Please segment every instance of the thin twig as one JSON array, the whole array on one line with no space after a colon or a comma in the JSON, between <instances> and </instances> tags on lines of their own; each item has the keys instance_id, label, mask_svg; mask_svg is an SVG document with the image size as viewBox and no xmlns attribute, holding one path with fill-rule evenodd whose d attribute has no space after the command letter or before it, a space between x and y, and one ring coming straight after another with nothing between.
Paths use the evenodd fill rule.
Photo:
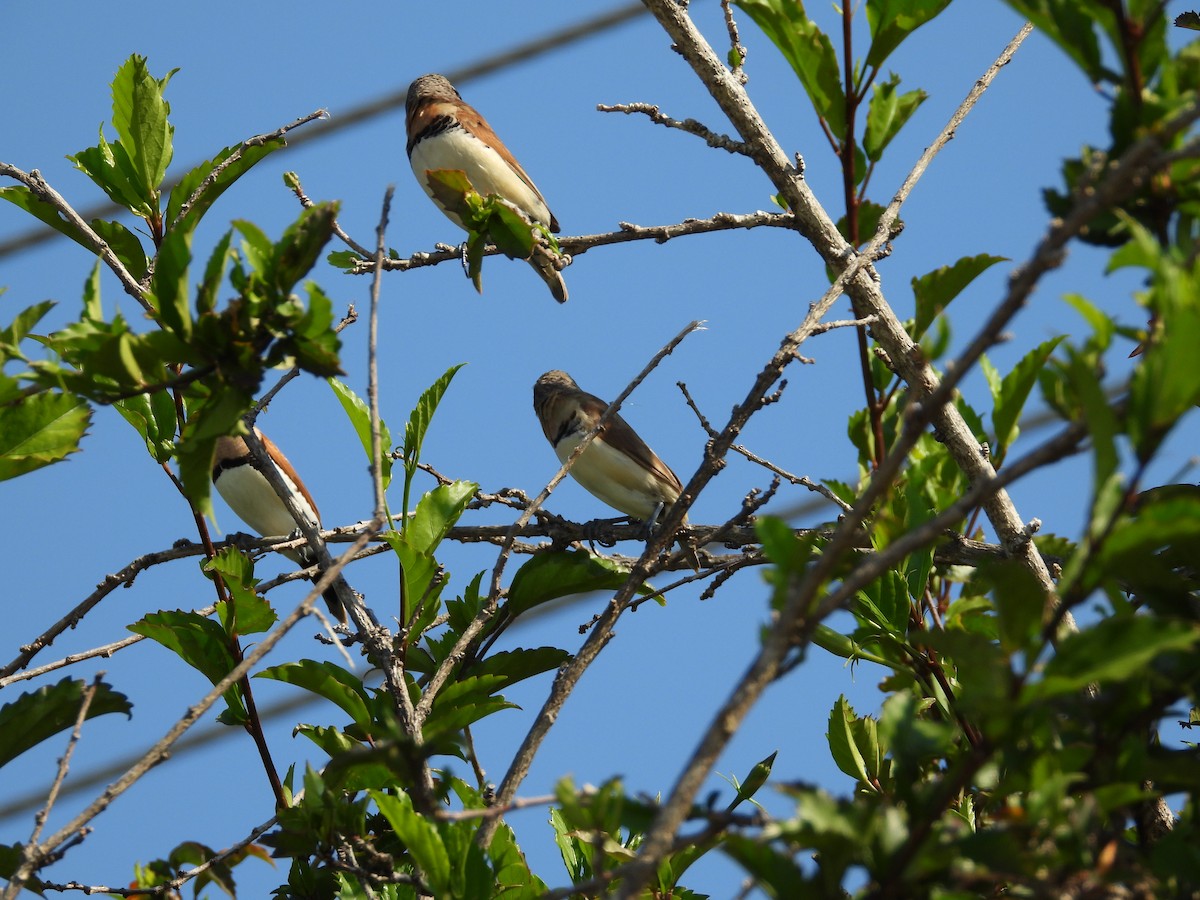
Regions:
<instances>
[{"instance_id":1,"label":"thin twig","mask_svg":"<svg viewBox=\"0 0 1200 900\"><path fill-rule=\"evenodd\" d=\"M10 177L27 186L36 198L54 208L84 239L88 247L98 254L117 277L125 289L145 311L153 314L153 308L147 299L143 288L127 269L111 248L55 189L46 182L39 170L34 169L27 173L12 165L0 161L0 176Z\"/></svg>"},{"instance_id":2,"label":"thin twig","mask_svg":"<svg viewBox=\"0 0 1200 900\"><path fill-rule=\"evenodd\" d=\"M873 330L907 381L925 395L933 390L938 380L927 363L918 355L909 355L913 343L884 299L869 259L888 236L891 220L929 161L1029 31L1027 27L1019 34L959 108L941 138L922 157L883 216L871 245L860 255L850 248L774 139L737 80L731 77L683 9L670 0L646 0L648 6L743 137L757 149L759 163L798 217L798 227L825 259L841 271L831 291L844 283L861 315L878 315ZM786 638L804 610L798 602L781 611L780 624L737 689L736 714L728 715L732 701L715 717L656 818L641 847L637 860L625 867L619 897L635 897L662 859L715 759L777 671L788 645ZM947 404L932 412L953 456L973 481L987 477L976 459L979 448L954 406ZM861 519L848 514L838 527L830 546L817 565L850 547ZM994 503L988 513L1003 540L1022 530L1022 524L1005 496L1006 510ZM1023 559L1052 593L1052 585L1042 560L1032 550ZM779 372L770 364L755 383L764 392ZM796 339L807 337L807 324L785 341L781 353ZM808 318L828 307L823 297ZM698 474L684 491L701 488ZM736 420L725 431L736 433Z\"/></svg>"},{"instance_id":3,"label":"thin twig","mask_svg":"<svg viewBox=\"0 0 1200 900\"><path fill-rule=\"evenodd\" d=\"M702 138L708 146L717 149L723 149L730 153L753 157L750 147L746 143L734 140L728 136L714 132L695 119L678 120L661 113L658 106L643 101L624 104L598 104L596 108L601 112L618 112L630 115L639 113L645 115L654 123L669 128L680 130Z\"/></svg>"},{"instance_id":4,"label":"thin twig","mask_svg":"<svg viewBox=\"0 0 1200 900\"><path fill-rule=\"evenodd\" d=\"M273 141L281 140L289 131L318 119L326 119L330 116L326 109L318 109L283 126L272 132L251 137L244 141L224 160L210 171L193 192L181 206L175 219L171 224L171 229L176 228L197 202L211 189L226 170L240 160L247 149L264 145Z\"/></svg>"},{"instance_id":5,"label":"thin twig","mask_svg":"<svg viewBox=\"0 0 1200 900\"><path fill-rule=\"evenodd\" d=\"M594 247L651 239L661 244L679 236L761 227L796 228L796 218L787 212L759 212L745 214L717 213L706 219L688 218L679 223L655 226L642 226L620 221L618 231L589 235L557 238L558 243L563 252L575 257ZM460 263L460 253L455 247L429 252L414 252L408 258L398 259L388 258L383 261L383 269L404 271L449 262ZM349 273L359 275L372 274L374 267L373 258L367 257L355 262ZM501 252L492 245L486 245L483 255L495 255Z\"/></svg>"},{"instance_id":6,"label":"thin twig","mask_svg":"<svg viewBox=\"0 0 1200 900\"><path fill-rule=\"evenodd\" d=\"M335 218L333 225L334 234L353 250L365 259L371 259L376 255L368 250L346 233ZM294 173L290 173L289 183L292 190L304 209L310 209L315 205L305 192L298 176Z\"/></svg>"},{"instance_id":7,"label":"thin twig","mask_svg":"<svg viewBox=\"0 0 1200 900\"><path fill-rule=\"evenodd\" d=\"M337 561L297 607L258 642L253 649L202 698L190 707L182 718L131 767L67 824L33 850L32 862L34 871L56 850L78 833L117 798L166 757L173 744L231 687L248 674L254 664L272 650L277 643L303 618L321 593L338 574L341 567L357 548L352 547L350 552ZM365 544L365 537L359 540Z\"/></svg>"},{"instance_id":8,"label":"thin twig","mask_svg":"<svg viewBox=\"0 0 1200 900\"><path fill-rule=\"evenodd\" d=\"M71 758L81 736L82 727L96 693L101 685L104 672L96 672L91 684L83 690L79 709L72 732L63 755L59 761L55 778L51 786L44 807L36 814L34 829L23 851L21 863L12 877L4 895L5 900L16 897L34 870L34 861L40 836L57 798L68 771Z\"/></svg>"}]
</instances>

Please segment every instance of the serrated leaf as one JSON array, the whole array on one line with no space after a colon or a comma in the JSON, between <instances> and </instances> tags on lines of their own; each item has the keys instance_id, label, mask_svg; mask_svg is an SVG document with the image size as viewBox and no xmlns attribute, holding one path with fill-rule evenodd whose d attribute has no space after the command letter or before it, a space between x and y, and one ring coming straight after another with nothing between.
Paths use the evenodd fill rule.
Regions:
<instances>
[{"instance_id":1,"label":"serrated leaf","mask_svg":"<svg viewBox=\"0 0 1200 900\"><path fill-rule=\"evenodd\" d=\"M63 219L55 207L37 198L30 189L22 185L0 188L0 198L12 203L62 234L70 238L91 252L95 252L91 243L85 239L82 232L73 224Z\"/></svg>"},{"instance_id":2,"label":"serrated leaf","mask_svg":"<svg viewBox=\"0 0 1200 900\"><path fill-rule=\"evenodd\" d=\"M127 167L120 164L128 159L119 144L110 146L105 138L101 127L97 146L85 149L68 158L118 205L143 218L150 218L153 214L153 209L139 186L131 180L132 176Z\"/></svg>"},{"instance_id":3,"label":"serrated leaf","mask_svg":"<svg viewBox=\"0 0 1200 900\"><path fill-rule=\"evenodd\" d=\"M95 219L90 223L92 228L109 246L134 279L140 281L148 271L149 263L140 239L120 222Z\"/></svg>"},{"instance_id":4,"label":"serrated leaf","mask_svg":"<svg viewBox=\"0 0 1200 900\"><path fill-rule=\"evenodd\" d=\"M143 439L151 456L160 464L169 460L174 452L174 440L177 422L177 411L172 397L167 391L158 391L151 394L143 394L117 401L113 405L126 421L130 423Z\"/></svg>"},{"instance_id":5,"label":"serrated leaf","mask_svg":"<svg viewBox=\"0 0 1200 900\"><path fill-rule=\"evenodd\" d=\"M276 138L262 143L250 146L242 145L225 148L211 160L200 164L184 175L172 190L168 201L167 220L171 228L191 231L217 199L244 174L265 157L287 145L283 138ZM227 161L240 150L240 155L231 163ZM190 199L190 205L185 208Z\"/></svg>"},{"instance_id":6,"label":"serrated leaf","mask_svg":"<svg viewBox=\"0 0 1200 900\"><path fill-rule=\"evenodd\" d=\"M417 814L407 793L389 794L371 790L370 795L408 851L428 886L435 896L450 897L450 859L437 828L431 821Z\"/></svg>"},{"instance_id":7,"label":"serrated leaf","mask_svg":"<svg viewBox=\"0 0 1200 900\"><path fill-rule=\"evenodd\" d=\"M452 169L439 169L425 171L427 183L434 199L442 208L456 215L466 223L473 211L467 197L474 195L478 203L479 196L464 170Z\"/></svg>"},{"instance_id":8,"label":"serrated leaf","mask_svg":"<svg viewBox=\"0 0 1200 900\"><path fill-rule=\"evenodd\" d=\"M129 630L154 640L177 654L191 666L199 671L215 686L237 665L230 648L229 638L219 623L189 611L162 611L145 615L141 620L129 626ZM246 721L246 711L236 684L224 693L229 715L222 720L228 723Z\"/></svg>"},{"instance_id":9,"label":"serrated leaf","mask_svg":"<svg viewBox=\"0 0 1200 900\"><path fill-rule=\"evenodd\" d=\"M423 392L410 414L405 430L403 453L406 467L414 472L420 459L423 442L435 412L455 375L466 363L461 363L451 367Z\"/></svg>"},{"instance_id":10,"label":"serrated leaf","mask_svg":"<svg viewBox=\"0 0 1200 900\"><path fill-rule=\"evenodd\" d=\"M945 266L913 279L912 284L916 306L916 320L913 338L918 341L936 317L945 310L952 300L979 275L998 262L1006 261L1004 257L982 254L961 258L950 266Z\"/></svg>"},{"instance_id":11,"label":"serrated leaf","mask_svg":"<svg viewBox=\"0 0 1200 900\"><path fill-rule=\"evenodd\" d=\"M173 155L172 140L173 128L168 121L169 106L163 98L163 91L176 70L172 70L161 80L150 75L145 57L134 54L119 69L112 83L113 125L128 156L142 197L157 207L158 190Z\"/></svg>"},{"instance_id":12,"label":"serrated leaf","mask_svg":"<svg viewBox=\"0 0 1200 900\"><path fill-rule=\"evenodd\" d=\"M45 300L26 308L17 314L7 326L0 330L0 361L6 356L20 356L19 345L46 314L56 305L55 301ZM0 289L0 295L4 290Z\"/></svg>"},{"instance_id":13,"label":"serrated leaf","mask_svg":"<svg viewBox=\"0 0 1200 900\"><path fill-rule=\"evenodd\" d=\"M836 764L841 771L862 784L870 784L870 776L863 756L855 742L854 729L856 719L853 709L842 694L835 703L829 716L827 736L831 753Z\"/></svg>"},{"instance_id":14,"label":"serrated leaf","mask_svg":"<svg viewBox=\"0 0 1200 900\"><path fill-rule=\"evenodd\" d=\"M576 549L536 554L521 566L513 578L504 609L509 616L516 617L539 605L558 598L593 591L617 590L628 578L628 570L609 560L595 556L585 550ZM649 593L644 585L639 592Z\"/></svg>"},{"instance_id":15,"label":"serrated leaf","mask_svg":"<svg viewBox=\"0 0 1200 900\"><path fill-rule=\"evenodd\" d=\"M17 403L0 407L0 481L10 479L61 460L80 449L79 445L91 421L91 408L80 398L69 394L42 392L25 396Z\"/></svg>"},{"instance_id":16,"label":"serrated leaf","mask_svg":"<svg viewBox=\"0 0 1200 900\"><path fill-rule=\"evenodd\" d=\"M867 159L876 162L881 158L884 150L928 96L925 91L919 89L902 94L898 94L899 76L893 73L887 82L876 83L868 107L866 130L863 139L863 150Z\"/></svg>"},{"instance_id":17,"label":"serrated leaf","mask_svg":"<svg viewBox=\"0 0 1200 900\"><path fill-rule=\"evenodd\" d=\"M228 633L244 635L262 633L270 629L279 618L269 604L256 590L258 582L254 577L253 561L234 547L224 547L214 557L203 565L205 571L220 573L232 599L232 612L229 604L222 602L217 603L218 615Z\"/></svg>"},{"instance_id":18,"label":"serrated leaf","mask_svg":"<svg viewBox=\"0 0 1200 900\"><path fill-rule=\"evenodd\" d=\"M372 461L372 435L368 405L350 389L347 385L335 378L328 378L328 382L360 440L370 465ZM392 459L390 455L392 440L389 430L381 417L380 422L383 489L387 490L391 480Z\"/></svg>"},{"instance_id":19,"label":"serrated leaf","mask_svg":"<svg viewBox=\"0 0 1200 900\"><path fill-rule=\"evenodd\" d=\"M949 4L951 0L867 0L866 13L872 39L865 65L877 68L908 36L942 12Z\"/></svg>"},{"instance_id":20,"label":"serrated leaf","mask_svg":"<svg viewBox=\"0 0 1200 900\"><path fill-rule=\"evenodd\" d=\"M997 463L1002 461L1011 445L1016 439L1019 433L1018 421L1028 398L1047 360L1065 336L1060 336L1044 342L1027 353L1001 381L992 414L992 421L996 443L991 449Z\"/></svg>"},{"instance_id":21,"label":"serrated leaf","mask_svg":"<svg viewBox=\"0 0 1200 900\"><path fill-rule=\"evenodd\" d=\"M527 259L532 255L533 241L533 232L530 222L497 198L484 206L489 215L487 233L497 248L509 258Z\"/></svg>"},{"instance_id":22,"label":"serrated leaf","mask_svg":"<svg viewBox=\"0 0 1200 900\"><path fill-rule=\"evenodd\" d=\"M343 250L341 251L331 251L326 257L326 261L333 267L347 271L353 270L356 264L363 259L357 252L349 250Z\"/></svg>"},{"instance_id":23,"label":"serrated leaf","mask_svg":"<svg viewBox=\"0 0 1200 900\"><path fill-rule=\"evenodd\" d=\"M230 261L234 256L231 248L232 230L225 233L215 246L206 264L203 279L197 290L196 311L199 317L213 312L218 304L219 294Z\"/></svg>"},{"instance_id":24,"label":"serrated leaf","mask_svg":"<svg viewBox=\"0 0 1200 900\"><path fill-rule=\"evenodd\" d=\"M405 537L415 549L431 556L461 515L479 487L475 482L457 481L450 484L439 485L422 496L405 530Z\"/></svg>"},{"instance_id":25,"label":"serrated leaf","mask_svg":"<svg viewBox=\"0 0 1200 900\"><path fill-rule=\"evenodd\" d=\"M439 575L439 565L432 556L419 550L408 541L403 532L387 531L380 535L397 556L401 571L401 619L409 629L420 635L423 630L422 623L417 621L417 615L424 611L423 620L435 616L440 602L441 591L445 584L444 579L435 585L433 580Z\"/></svg>"},{"instance_id":26,"label":"serrated leaf","mask_svg":"<svg viewBox=\"0 0 1200 900\"><path fill-rule=\"evenodd\" d=\"M501 679L493 690L502 690L522 680L556 669L571 658L571 654L564 650L554 647L541 647L532 649L520 648L509 651L495 652L471 667L470 672L474 675L484 675L495 676Z\"/></svg>"},{"instance_id":27,"label":"serrated leaf","mask_svg":"<svg viewBox=\"0 0 1200 900\"><path fill-rule=\"evenodd\" d=\"M1088 685L1122 681L1140 674L1155 658L1164 653L1190 651L1200 638L1200 631L1194 623L1136 615L1107 618L1093 626L1062 640L1055 655L1047 664L1042 679L1028 685L1021 694L1023 702L1034 702L1066 693L1075 693Z\"/></svg>"},{"instance_id":28,"label":"serrated leaf","mask_svg":"<svg viewBox=\"0 0 1200 900\"><path fill-rule=\"evenodd\" d=\"M795 898L804 897L812 893L809 884L796 860L789 854L781 853L770 844L736 834L728 834L721 842L721 850L741 865L756 885L761 885L773 898Z\"/></svg>"},{"instance_id":29,"label":"serrated leaf","mask_svg":"<svg viewBox=\"0 0 1200 900\"><path fill-rule=\"evenodd\" d=\"M517 708L515 705L494 694L503 688L507 680L501 675L477 675L459 679L446 684L436 696L430 714L423 727L423 735L427 744L435 743L443 738L457 735L462 729L479 720L504 709Z\"/></svg>"},{"instance_id":30,"label":"serrated leaf","mask_svg":"<svg viewBox=\"0 0 1200 900\"><path fill-rule=\"evenodd\" d=\"M190 312L188 270L191 260L190 237L188 232L174 229L165 236L158 250L151 286L157 311L163 325L176 334L179 339L185 342L191 340L193 328Z\"/></svg>"},{"instance_id":31,"label":"serrated leaf","mask_svg":"<svg viewBox=\"0 0 1200 900\"><path fill-rule=\"evenodd\" d=\"M808 17L801 0L738 0L737 5L750 16L780 51L799 79L816 112L828 125L836 140L843 140L846 132L845 100L839 62L829 37Z\"/></svg>"},{"instance_id":32,"label":"serrated leaf","mask_svg":"<svg viewBox=\"0 0 1200 900\"><path fill-rule=\"evenodd\" d=\"M273 276L273 284L281 298L291 293L297 283L313 268L326 245L332 237L340 204L336 202L322 202L304 210L295 222L286 229L281 239L274 245L270 270Z\"/></svg>"},{"instance_id":33,"label":"serrated leaf","mask_svg":"<svg viewBox=\"0 0 1200 900\"><path fill-rule=\"evenodd\" d=\"M368 698L361 678L331 662L326 661L302 660L298 662L269 667L258 673L255 677L273 679L303 688L328 700L344 711L356 725L368 733L372 730L373 724Z\"/></svg>"},{"instance_id":34,"label":"serrated leaf","mask_svg":"<svg viewBox=\"0 0 1200 900\"><path fill-rule=\"evenodd\" d=\"M1038 30L1048 36L1082 68L1090 81L1098 83L1116 78L1103 64L1101 48L1096 33L1096 21L1093 10L1083 3L1065 3L1054 0L1008 0L1009 4L1030 20Z\"/></svg>"},{"instance_id":35,"label":"serrated leaf","mask_svg":"<svg viewBox=\"0 0 1200 900\"><path fill-rule=\"evenodd\" d=\"M24 693L0 707L0 767L53 735L72 728L78 718L85 692L90 688L88 682L66 678L56 684L44 686L34 691ZM120 712L131 716L132 705L124 694L115 691L106 683L102 682L97 685L85 718L91 719L101 715Z\"/></svg>"}]
</instances>

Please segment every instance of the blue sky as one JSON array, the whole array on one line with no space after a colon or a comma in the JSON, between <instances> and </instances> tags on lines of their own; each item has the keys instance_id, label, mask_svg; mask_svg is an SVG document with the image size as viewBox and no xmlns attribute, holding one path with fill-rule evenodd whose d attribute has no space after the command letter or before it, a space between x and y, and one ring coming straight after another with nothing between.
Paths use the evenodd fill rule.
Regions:
<instances>
[{"instance_id":1,"label":"blue sky","mask_svg":"<svg viewBox=\"0 0 1200 900\"><path fill-rule=\"evenodd\" d=\"M450 366L465 361L426 440L425 459L446 475L537 493L558 467L530 408L532 383L546 369L566 368L586 390L611 399L665 342L694 318L707 320L628 400L622 413L686 482L701 460L705 437L674 384L684 380L705 413L718 424L826 285L822 263L806 243L779 229L759 230L592 249L564 272L572 300L560 308L525 264L489 258L480 297L453 265L387 275L383 287L380 367L383 414L396 430L423 389ZM42 174L79 208L103 199L63 156L91 145L110 112L108 81L131 52L146 55L155 74L179 67L168 89L175 127L175 171L323 106L333 118L431 71L445 72L618 5L613 2L464 3L451 18L444 3L161 4L130 0L115 10L87 4L48 22L44 4L9 1L0 76L8 87L0 159ZM597 113L595 104L646 101L728 133L713 102L652 19L647 17L459 87L522 161L569 236L770 207L771 185L749 162L637 117ZM907 228L879 269L885 293L902 318L912 313L910 279L966 255L992 253L1013 259L977 280L952 310L956 344L966 343L1047 226L1039 191L1059 184L1059 165L1085 142L1105 144L1106 102L1049 42L1035 32L931 168L902 212ZM623 775L631 792L666 793L708 721L751 659L768 607L761 576L751 570L704 603L684 590L621 620L615 638L569 700L520 794L545 794L563 774L583 784ZM83 450L67 462L0 485L0 532L11 559L2 662L134 557L195 535L187 509L125 422L99 409ZM388 243L405 256L461 237L416 186L405 157L402 110L274 155L222 198L195 239L201 259L233 218L248 218L276 236L299 212L280 175L296 170L312 199L341 199L343 227L370 246L385 186L397 186ZM96 831L46 876L114 885L128 883L133 863L164 855L185 838L224 848L271 815L271 796L249 739L231 730L226 740L159 767L95 822ZM963 0L907 41L889 61L905 86L931 94L873 176L874 199L884 203L975 81L1018 29L1022 20L1001 3ZM840 693L862 713L878 706L880 673L814 651L811 660L769 691L716 767L739 777L777 748L776 776L850 792L824 745L825 722ZM785 398L753 419L743 443L789 471L819 479L856 477L845 419L861 402L853 335L836 330L804 345L813 366L792 366ZM305 376L288 387L259 422L303 474L329 527L369 517L372 497L362 452L327 385ZM207 688L203 679L159 646L148 643L74 668L76 678L101 670L135 702L133 722L111 717L88 723L72 769L77 774L154 742ZM1002 371L1050 335L1084 333L1062 294L1077 291L1130 325L1143 322L1129 275L1104 276L1104 255L1076 245L1063 269L1048 276L992 359ZM837 164L791 71L743 15L750 95L786 150L804 155L809 185L836 218L841 212ZM124 637L126 625L152 610L206 605L212 595L190 562L145 573L39 656L38 663ZM72 317L92 262L80 248L60 239L0 260L0 319L47 297ZM1019 510L1054 532L1074 534L1082 522L1090 478L1085 462L1036 475L1013 491ZM507 695L524 709L501 713L476 730L476 744L490 777L498 782L550 685L544 676ZM765 471L735 458L693 507L694 522L724 522L749 490L769 483ZM579 647L578 629L606 599L596 595L541 617L511 635L511 645ZM534 869L552 886L566 882L543 808L510 817ZM0 773L0 805L52 779L62 740L46 743ZM395 567L379 557L352 567L349 579L384 620L397 609ZM367 307L369 283L320 264L313 274L339 306ZM687 885L720 897L734 893L741 878L716 857L696 868ZM552 496L549 509L580 522L609 512L570 482ZM495 560L485 548L448 547L444 555L456 588ZM1187 461L1198 436L1194 421L1174 435L1150 480L1165 480ZM281 766L319 756L290 732L295 718L273 722L269 735ZM366 394L366 326L345 333L346 381ZM336 657L301 626L267 661ZM287 873L250 862L237 873L246 897L263 895ZM694 2L693 14L714 43L725 41L718 5ZM0 241L29 229L30 219L6 203L0 206ZM28 839L33 815L0 820L0 843ZM107 278L104 300L136 319L137 307ZM259 704L294 695L294 688L258 682ZM53 829L93 794L62 800L50 820ZM976 374L963 385L968 400L986 409L986 387ZM338 711L313 706L299 720L337 724ZM784 488L776 501L781 510L811 497L800 488ZM282 610L301 598L295 584L272 596ZM761 796L772 813L787 815L788 804L767 790ZM1129 370L1121 347L1110 362L1114 382ZM832 31L834 13L813 3L811 13ZM218 500L219 527L242 528ZM258 571L269 576L290 564L267 558ZM798 524L834 518L828 506Z\"/></svg>"}]
</instances>

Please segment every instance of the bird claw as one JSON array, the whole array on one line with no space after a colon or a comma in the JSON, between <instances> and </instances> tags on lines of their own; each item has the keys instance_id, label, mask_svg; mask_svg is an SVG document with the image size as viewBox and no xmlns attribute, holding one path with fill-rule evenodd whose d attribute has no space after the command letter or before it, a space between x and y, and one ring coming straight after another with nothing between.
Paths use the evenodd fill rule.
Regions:
<instances>
[{"instance_id":1,"label":"bird claw","mask_svg":"<svg viewBox=\"0 0 1200 900\"><path fill-rule=\"evenodd\" d=\"M628 515L609 519L595 519L585 523L581 527L581 532L584 539L593 544L599 544L603 547L608 548L614 547L618 542L607 533L614 526L628 523L632 521Z\"/></svg>"}]
</instances>

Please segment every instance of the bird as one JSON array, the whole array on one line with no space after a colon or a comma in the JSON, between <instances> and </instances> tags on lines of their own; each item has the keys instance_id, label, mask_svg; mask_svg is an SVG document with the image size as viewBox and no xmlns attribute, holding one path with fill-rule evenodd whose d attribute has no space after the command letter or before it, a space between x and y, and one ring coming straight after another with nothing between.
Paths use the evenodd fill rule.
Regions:
<instances>
[{"instance_id":1,"label":"bird","mask_svg":"<svg viewBox=\"0 0 1200 900\"><path fill-rule=\"evenodd\" d=\"M297 523L263 473L257 458L251 452L244 437L235 435L218 437L214 452L212 480L218 492L238 517L262 537L284 537L297 531ZM314 500L290 462L274 443L255 427L255 433L290 491L300 510L314 527L320 528L320 515ZM347 621L346 611L332 586L324 591L323 597L330 610L344 625ZM306 546L282 551L289 558L305 567L313 565L315 561L311 548Z\"/></svg>"},{"instance_id":2,"label":"bird","mask_svg":"<svg viewBox=\"0 0 1200 900\"><path fill-rule=\"evenodd\" d=\"M485 197L494 194L515 205L530 219L545 226L553 233L559 233L559 224L537 187L481 114L463 100L451 83L441 74L426 74L415 79L409 86L406 101L407 154L418 183L448 218L460 227L464 227L461 217L444 206L435 194L427 173L439 170L459 170L464 172L476 192ZM561 272L547 261L539 261L536 256L529 261L559 303L567 302L568 294Z\"/></svg>"},{"instance_id":3,"label":"bird","mask_svg":"<svg viewBox=\"0 0 1200 900\"><path fill-rule=\"evenodd\" d=\"M574 463L569 472L588 492L629 517L643 521L651 528L663 510L676 502L683 491L682 482L619 414L614 414ZM569 374L560 370L551 370L538 377L533 390L533 405L543 431L560 461L565 462L582 440L597 424L609 404L592 394L582 390ZM689 561L698 568L694 549L688 548ZM686 515L681 524L688 525Z\"/></svg>"}]
</instances>

